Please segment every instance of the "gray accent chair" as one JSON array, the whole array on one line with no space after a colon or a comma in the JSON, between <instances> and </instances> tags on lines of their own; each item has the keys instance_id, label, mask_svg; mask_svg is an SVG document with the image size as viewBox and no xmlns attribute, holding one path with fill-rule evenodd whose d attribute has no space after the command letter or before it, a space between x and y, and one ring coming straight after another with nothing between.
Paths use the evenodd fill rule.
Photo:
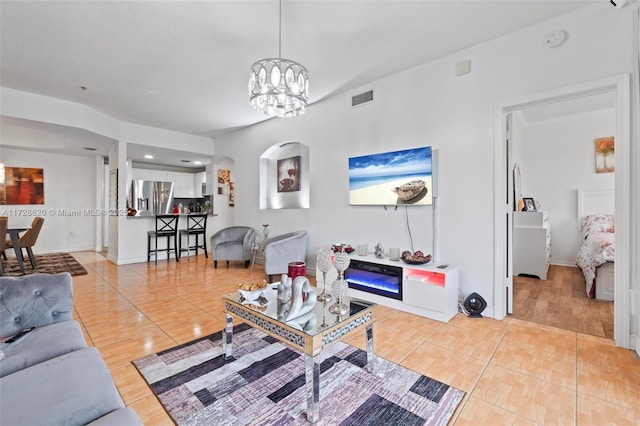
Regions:
<instances>
[{"instance_id":1,"label":"gray accent chair","mask_svg":"<svg viewBox=\"0 0 640 426\"><path fill-rule=\"evenodd\" d=\"M252 258L252 250L255 240L256 232L254 228L243 226L233 226L222 229L213 234L210 239L211 251L213 260L214 268L217 268L217 264L218 260L226 261L228 267L230 261L245 261L245 268L248 268Z\"/></svg>"},{"instance_id":2,"label":"gray accent chair","mask_svg":"<svg viewBox=\"0 0 640 426\"><path fill-rule=\"evenodd\" d=\"M288 271L288 264L291 262L306 262L306 257L308 236L306 231L297 231L284 234L267 239L264 248L264 266L265 272L269 277L269 282L273 282L273 275L287 273Z\"/></svg>"},{"instance_id":3,"label":"gray accent chair","mask_svg":"<svg viewBox=\"0 0 640 426\"><path fill-rule=\"evenodd\" d=\"M86 345L80 325L73 318L73 288L71 275L67 273L55 274L35 274L22 277L0 277L0 336L5 337L0 343L0 349L6 357L0 361L0 425L85 425L89 424L106 425L143 425L136 413L125 406L108 369L97 349ZM35 329L8 344L6 339L31 326Z\"/></svg>"}]
</instances>

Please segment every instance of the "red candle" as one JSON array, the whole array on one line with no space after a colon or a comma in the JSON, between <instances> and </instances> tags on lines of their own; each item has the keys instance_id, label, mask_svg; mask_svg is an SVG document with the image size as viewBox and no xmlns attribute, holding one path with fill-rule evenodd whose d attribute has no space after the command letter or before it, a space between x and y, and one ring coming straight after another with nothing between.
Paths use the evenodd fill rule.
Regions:
<instances>
[{"instance_id":1,"label":"red candle","mask_svg":"<svg viewBox=\"0 0 640 426\"><path fill-rule=\"evenodd\" d=\"M306 274L306 263L304 262L290 262L288 265L288 274L287 274L289 278L293 279L299 276L305 276Z\"/></svg>"}]
</instances>

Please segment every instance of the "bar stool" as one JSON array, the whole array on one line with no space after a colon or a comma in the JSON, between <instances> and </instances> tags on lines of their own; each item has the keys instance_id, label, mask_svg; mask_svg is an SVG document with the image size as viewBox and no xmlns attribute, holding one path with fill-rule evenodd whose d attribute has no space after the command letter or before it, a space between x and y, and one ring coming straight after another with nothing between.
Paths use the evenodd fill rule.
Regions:
<instances>
[{"instance_id":1,"label":"bar stool","mask_svg":"<svg viewBox=\"0 0 640 426\"><path fill-rule=\"evenodd\" d=\"M177 262L179 262L179 254L177 236L178 218L180 216L171 214L169 215L155 215L155 231L148 231L147 248L147 262L149 262L151 254L155 254L155 263L157 266L157 259L158 251L167 251L167 260L170 260L170 252L173 251ZM163 237L167 237L167 245L166 249L158 249L158 239ZM152 236L155 240L155 249L151 250L151 242ZM171 237L173 237L174 243L171 249Z\"/></svg>"},{"instance_id":2,"label":"bar stool","mask_svg":"<svg viewBox=\"0 0 640 426\"><path fill-rule=\"evenodd\" d=\"M180 235L179 243L180 245L180 256L183 251L187 251L187 256L189 256L190 250L195 249L196 257L198 254L198 248L204 249L205 257L208 258L208 255L206 245L206 230L207 214L189 214L187 217L187 229L183 229L179 231ZM187 247L182 249L182 241L185 234L187 237ZM195 245L190 246L190 236L195 234ZM202 234L202 245L199 244L199 238Z\"/></svg>"}]
</instances>

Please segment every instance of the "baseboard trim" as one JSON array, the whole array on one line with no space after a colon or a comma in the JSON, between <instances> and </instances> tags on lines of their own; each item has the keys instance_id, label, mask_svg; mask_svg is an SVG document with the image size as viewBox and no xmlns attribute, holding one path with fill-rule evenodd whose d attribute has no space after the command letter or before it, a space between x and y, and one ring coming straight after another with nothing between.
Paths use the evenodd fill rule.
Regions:
<instances>
[{"instance_id":1,"label":"baseboard trim","mask_svg":"<svg viewBox=\"0 0 640 426\"><path fill-rule=\"evenodd\" d=\"M558 261L552 260L551 262L550 260L550 265L563 266L577 268L577 266L574 261L573 263L568 262Z\"/></svg>"},{"instance_id":2,"label":"baseboard trim","mask_svg":"<svg viewBox=\"0 0 640 426\"><path fill-rule=\"evenodd\" d=\"M88 247L63 248L51 249L39 249L33 248L34 255L39 255L57 253L69 253L87 251L94 251L93 247L86 246ZM6 248L6 253L7 257L15 257L15 253L13 247ZM23 250L23 256L26 256L26 252L27 251Z\"/></svg>"}]
</instances>

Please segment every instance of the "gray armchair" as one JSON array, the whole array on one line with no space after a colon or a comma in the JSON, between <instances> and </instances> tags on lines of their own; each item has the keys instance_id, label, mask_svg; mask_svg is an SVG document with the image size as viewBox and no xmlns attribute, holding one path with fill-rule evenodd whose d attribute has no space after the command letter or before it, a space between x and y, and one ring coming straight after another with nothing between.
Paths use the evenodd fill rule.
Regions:
<instances>
[{"instance_id":1,"label":"gray armchair","mask_svg":"<svg viewBox=\"0 0 640 426\"><path fill-rule=\"evenodd\" d=\"M288 272L288 264L291 262L305 262L306 258L308 236L306 231L296 231L267 239L264 249L264 266L265 272L269 277L269 282L272 282L274 274L282 274Z\"/></svg>"},{"instance_id":2,"label":"gray armchair","mask_svg":"<svg viewBox=\"0 0 640 426\"><path fill-rule=\"evenodd\" d=\"M230 260L241 261L245 261L245 269L249 266L252 256L252 247L254 243L256 231L253 228L245 226L232 226L218 231L212 235L210 240L211 244L211 249L214 266L216 269L218 260L226 260L228 268Z\"/></svg>"}]
</instances>

